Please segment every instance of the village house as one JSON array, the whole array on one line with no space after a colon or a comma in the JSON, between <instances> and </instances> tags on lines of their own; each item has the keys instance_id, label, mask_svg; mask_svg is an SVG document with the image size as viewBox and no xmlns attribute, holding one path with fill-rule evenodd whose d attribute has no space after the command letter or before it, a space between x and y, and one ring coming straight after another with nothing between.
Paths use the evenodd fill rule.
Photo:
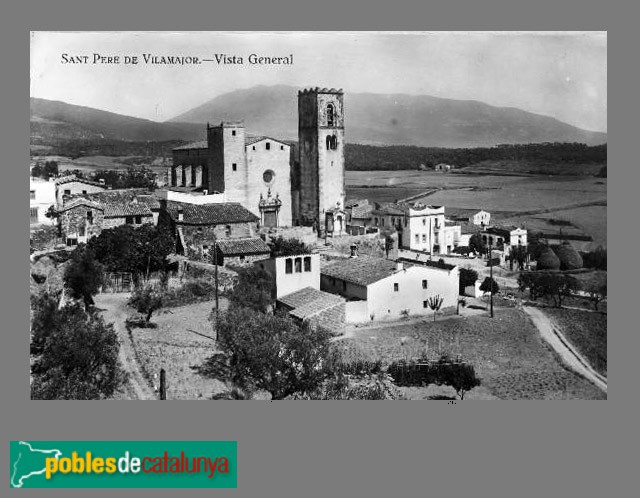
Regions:
<instances>
[{"instance_id":1,"label":"village house","mask_svg":"<svg viewBox=\"0 0 640 498\"><path fill-rule=\"evenodd\" d=\"M512 247L521 246L526 247L528 243L527 238L527 231L526 229L513 226L494 226L486 229L481 232L481 236L484 243L504 252L506 256L510 255Z\"/></svg>"},{"instance_id":2,"label":"village house","mask_svg":"<svg viewBox=\"0 0 640 498\"><path fill-rule=\"evenodd\" d=\"M370 226L371 214L374 208L374 206L366 199L357 200L347 201L345 205L346 227L347 233L353 235L364 235L368 226Z\"/></svg>"},{"instance_id":3,"label":"village house","mask_svg":"<svg viewBox=\"0 0 640 498\"><path fill-rule=\"evenodd\" d=\"M259 237L252 238L224 239L217 241L216 248L216 259L217 264L223 266L231 264L238 266L248 265L256 261L261 260L270 255L270 247Z\"/></svg>"},{"instance_id":4,"label":"village house","mask_svg":"<svg viewBox=\"0 0 640 498\"><path fill-rule=\"evenodd\" d=\"M459 245L461 234L461 229L459 225L445 224L445 206L428 206L415 204L406 210L401 238L401 246L412 250L429 252L433 254L442 253L451 253L455 247Z\"/></svg>"},{"instance_id":5,"label":"village house","mask_svg":"<svg viewBox=\"0 0 640 498\"><path fill-rule=\"evenodd\" d=\"M453 208L448 210L447 219L454 222L470 223L477 226L484 227L488 227L490 223L491 215L490 213L484 210L455 208Z\"/></svg>"},{"instance_id":6,"label":"village house","mask_svg":"<svg viewBox=\"0 0 640 498\"><path fill-rule=\"evenodd\" d=\"M406 313L413 315L424 315L430 312L429 299L437 295L444 299L441 310L457 306L459 283L458 266L448 265L424 265L409 261L394 261L380 258L362 257L353 257L330 262L321 268L321 290L343 296L347 299L345 320L349 323L365 322L371 320L399 319Z\"/></svg>"},{"instance_id":7,"label":"village house","mask_svg":"<svg viewBox=\"0 0 640 498\"><path fill-rule=\"evenodd\" d=\"M107 187L104 183L80 178L78 178L74 175L68 175L70 176L61 177L55 180L55 188L56 206L58 209L64 205L65 197L69 198L79 194L89 194L106 191Z\"/></svg>"},{"instance_id":8,"label":"village house","mask_svg":"<svg viewBox=\"0 0 640 498\"><path fill-rule=\"evenodd\" d=\"M301 322L308 322L337 334L344 333L345 317L345 298L320 290L320 254L306 253L301 254L289 255L270 258L255 262L254 265L269 274L273 278L276 303L276 308L286 310L290 316Z\"/></svg>"},{"instance_id":9,"label":"village house","mask_svg":"<svg viewBox=\"0 0 640 498\"><path fill-rule=\"evenodd\" d=\"M69 200L59 211L59 222L65 238L65 242L67 246L74 246L80 243L87 243L90 238L97 236L101 233L104 220L104 208L98 203L82 197Z\"/></svg>"},{"instance_id":10,"label":"village house","mask_svg":"<svg viewBox=\"0 0 640 498\"><path fill-rule=\"evenodd\" d=\"M194 204L161 199L160 215L158 224L166 226L176 235L176 253L201 258L208 258L216 242L225 239L249 239L256 238L259 218L248 210L238 203L228 203Z\"/></svg>"},{"instance_id":11,"label":"village house","mask_svg":"<svg viewBox=\"0 0 640 498\"><path fill-rule=\"evenodd\" d=\"M30 225L39 224L48 224L50 225L55 223L55 219L46 217L45 215L49 208L56 205L56 186L52 178L50 181L37 178L30 178Z\"/></svg>"}]
</instances>

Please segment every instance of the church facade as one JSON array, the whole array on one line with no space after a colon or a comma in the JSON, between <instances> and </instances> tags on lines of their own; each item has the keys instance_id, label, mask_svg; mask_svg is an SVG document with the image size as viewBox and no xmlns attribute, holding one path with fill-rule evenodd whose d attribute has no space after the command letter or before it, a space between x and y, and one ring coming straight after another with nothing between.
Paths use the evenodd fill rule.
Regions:
<instances>
[{"instance_id":1,"label":"church facade","mask_svg":"<svg viewBox=\"0 0 640 498\"><path fill-rule=\"evenodd\" d=\"M209 194L223 193L225 202L239 202L258 217L262 226L277 227L301 225L323 227L332 233L344 233L345 226L344 205L344 137L343 94L341 90L316 88L298 91L299 139L298 145L266 136L247 135L243 121L221 123L215 126L207 125L207 140L186 145L173 149L173 165L169 174L170 186L202 190Z\"/></svg>"}]
</instances>

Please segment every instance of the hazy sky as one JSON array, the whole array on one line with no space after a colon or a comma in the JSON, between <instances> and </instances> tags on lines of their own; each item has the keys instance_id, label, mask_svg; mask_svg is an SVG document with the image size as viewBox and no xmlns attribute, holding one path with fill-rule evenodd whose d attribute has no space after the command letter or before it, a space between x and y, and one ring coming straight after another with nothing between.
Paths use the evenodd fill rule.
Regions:
<instances>
[{"instance_id":1,"label":"hazy sky","mask_svg":"<svg viewBox=\"0 0 640 498\"><path fill-rule=\"evenodd\" d=\"M565 33L460 33L429 32L421 33L317 32L268 33L196 32L177 33L161 32L126 33L122 32L37 32L31 34L31 96L61 101L159 121L169 119L226 92L256 85L286 84L301 87L336 87L352 92L424 94L447 98L477 100L498 106L513 106L532 112L549 115L576 126L595 131L607 131L607 32ZM141 57L143 53L158 55L179 55L213 59L215 53L244 57L244 65L220 65L210 62L194 65L123 64L123 57L130 54ZM294 65L267 66L250 65L246 58L252 53L268 56L294 56ZM93 55L120 55L120 64L93 64ZM88 64L64 64L62 54L88 57Z\"/></svg>"}]
</instances>

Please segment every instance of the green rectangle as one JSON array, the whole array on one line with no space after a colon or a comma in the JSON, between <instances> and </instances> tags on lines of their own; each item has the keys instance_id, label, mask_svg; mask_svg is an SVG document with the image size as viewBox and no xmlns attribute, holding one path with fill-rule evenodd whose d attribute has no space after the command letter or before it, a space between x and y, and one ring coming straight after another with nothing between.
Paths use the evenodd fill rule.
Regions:
<instances>
[{"instance_id":1,"label":"green rectangle","mask_svg":"<svg viewBox=\"0 0 640 498\"><path fill-rule=\"evenodd\" d=\"M237 441L10 441L10 487L15 488L237 488Z\"/></svg>"}]
</instances>

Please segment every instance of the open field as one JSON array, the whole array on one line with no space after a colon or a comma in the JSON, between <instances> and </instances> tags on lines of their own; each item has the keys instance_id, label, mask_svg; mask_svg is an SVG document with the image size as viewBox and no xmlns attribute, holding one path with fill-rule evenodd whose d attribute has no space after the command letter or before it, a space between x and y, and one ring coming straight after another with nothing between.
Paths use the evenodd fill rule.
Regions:
<instances>
[{"instance_id":1,"label":"open field","mask_svg":"<svg viewBox=\"0 0 640 498\"><path fill-rule=\"evenodd\" d=\"M145 376L151 384L157 386L159 382L159 373L161 368L166 369L167 389L167 399L209 399L214 393L224 390L224 383L198 373L198 368L216 351L215 344L212 340L189 331L189 329L209 336L213 335L208 317L213 307L214 302L204 302L195 304L161 310L158 314L153 316L151 321L157 324L157 328L131 328L131 334L138 359Z\"/></svg>"},{"instance_id":2,"label":"open field","mask_svg":"<svg viewBox=\"0 0 640 498\"><path fill-rule=\"evenodd\" d=\"M606 399L606 395L586 380L565 369L543 341L534 325L521 310L497 307L494 320L485 315L454 318L434 322L427 320L405 324L400 322L379 328L357 328L354 337L343 340L344 347L357 349L372 359L381 359L387 364L397 359L419 357L426 349L433 352L442 349L461 355L475 366L477 374L482 378L482 386L469 392L469 399L496 397L500 399ZM413 398L423 399L431 393L423 388L412 388L406 393Z\"/></svg>"},{"instance_id":3,"label":"open field","mask_svg":"<svg viewBox=\"0 0 640 498\"><path fill-rule=\"evenodd\" d=\"M595 370L605 376L607 375L607 314L571 309L562 309L548 308L544 310L558 325L565 336L590 363Z\"/></svg>"}]
</instances>

